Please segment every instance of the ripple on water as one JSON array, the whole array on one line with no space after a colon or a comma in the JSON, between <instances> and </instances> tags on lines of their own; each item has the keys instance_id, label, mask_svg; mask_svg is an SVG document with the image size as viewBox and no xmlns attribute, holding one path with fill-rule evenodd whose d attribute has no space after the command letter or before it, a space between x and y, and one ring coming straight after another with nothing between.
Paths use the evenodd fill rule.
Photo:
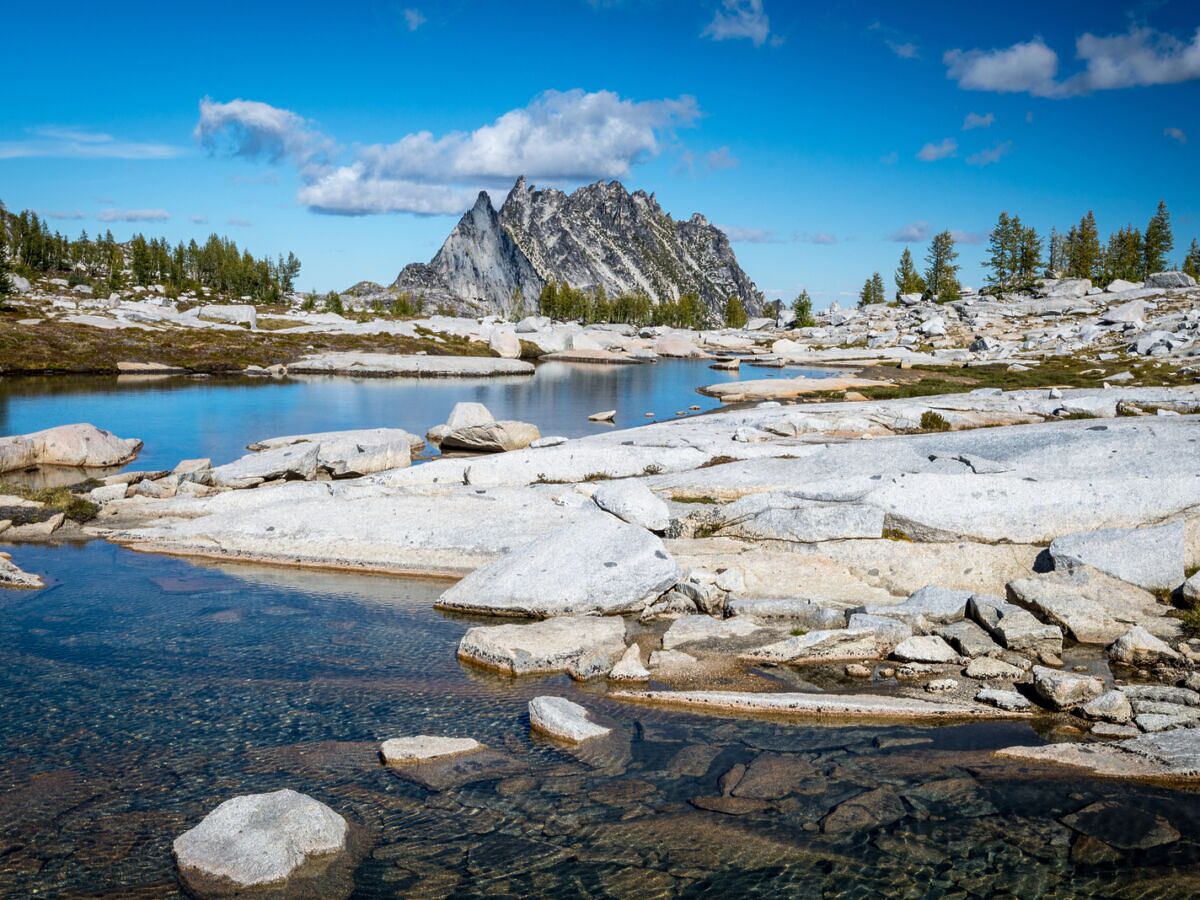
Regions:
<instances>
[{"instance_id":1,"label":"ripple on water","mask_svg":"<svg viewBox=\"0 0 1200 900\"><path fill-rule=\"evenodd\" d=\"M166 897L177 892L169 843L225 798L290 786L324 801L356 823L367 845L354 877L358 896L631 895L935 896L991 893L997 884L1016 895L1188 895L1200 869L1200 806L1191 792L1110 782L996 761L992 748L1039 738L1021 722L927 727L825 727L713 717L619 704L562 676L512 681L461 667L453 651L468 623L430 609L441 583L181 561L93 543L78 547L19 547L17 562L55 576L53 587L5 598L0 671L0 895L109 893ZM615 725L613 738L575 749L529 735L527 702L545 692L570 696ZM420 732L474 736L489 747L473 764L404 772L379 765L378 743L389 736Z\"/></svg>"}]
</instances>

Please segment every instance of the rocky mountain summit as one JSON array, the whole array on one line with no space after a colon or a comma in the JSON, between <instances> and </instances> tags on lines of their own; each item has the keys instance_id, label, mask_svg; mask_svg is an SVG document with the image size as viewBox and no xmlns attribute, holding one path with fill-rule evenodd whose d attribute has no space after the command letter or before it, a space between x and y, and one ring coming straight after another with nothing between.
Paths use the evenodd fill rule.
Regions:
<instances>
[{"instance_id":1,"label":"rocky mountain summit","mask_svg":"<svg viewBox=\"0 0 1200 900\"><path fill-rule=\"evenodd\" d=\"M631 194L617 181L593 183L568 194L555 189L538 190L519 178L497 213L485 191L480 193L474 207L464 215L429 264L413 263L404 268L391 288L425 296L426 303L463 312L508 313L516 290L531 305L547 282L564 282L578 289L602 289L610 296L643 291L655 304L694 292L715 315L730 296L738 296L752 313L761 309L764 297L739 265L725 234L698 213L679 222L663 211L653 195L638 190Z\"/></svg>"}]
</instances>

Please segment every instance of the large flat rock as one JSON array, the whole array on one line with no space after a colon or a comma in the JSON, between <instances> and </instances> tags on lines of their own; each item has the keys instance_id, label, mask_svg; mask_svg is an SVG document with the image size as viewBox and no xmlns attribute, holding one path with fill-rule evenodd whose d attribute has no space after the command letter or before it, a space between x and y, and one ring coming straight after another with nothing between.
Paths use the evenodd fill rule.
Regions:
<instances>
[{"instance_id":1,"label":"large flat rock","mask_svg":"<svg viewBox=\"0 0 1200 900\"><path fill-rule=\"evenodd\" d=\"M125 439L90 424L82 423L60 426L24 435L0 437L0 473L22 469L37 465L49 465L71 467L101 468L122 465L134 459L142 446L142 441L137 439Z\"/></svg>"},{"instance_id":2,"label":"large flat rock","mask_svg":"<svg viewBox=\"0 0 1200 900\"><path fill-rule=\"evenodd\" d=\"M1114 743L1061 743L1038 746L1014 746L997 751L997 755L1004 758L1079 768L1104 777L1157 780L1177 780L1193 782L1200 779L1200 728L1186 728L1143 736Z\"/></svg>"},{"instance_id":3,"label":"large flat rock","mask_svg":"<svg viewBox=\"0 0 1200 900\"><path fill-rule=\"evenodd\" d=\"M493 626L480 626L469 629L460 641L458 652L459 658L471 663L513 675L533 674L566 671L585 654L608 653L614 660L625 652L625 626L621 618L580 616L558 618L530 624L509 624Z\"/></svg>"},{"instance_id":4,"label":"large flat rock","mask_svg":"<svg viewBox=\"0 0 1200 900\"><path fill-rule=\"evenodd\" d=\"M1111 528L1079 532L1060 536L1051 543L1049 552L1056 569L1070 570L1080 566L1091 566L1122 580L1148 590L1173 590L1181 585L1185 578L1184 527L1181 519L1156 526L1136 528Z\"/></svg>"},{"instance_id":5,"label":"large flat rock","mask_svg":"<svg viewBox=\"0 0 1200 900\"><path fill-rule=\"evenodd\" d=\"M534 367L531 363L519 360L484 357L427 356L361 352L329 352L304 357L288 366L288 374L332 374L368 377L481 377L515 375L533 375Z\"/></svg>"},{"instance_id":6,"label":"large flat rock","mask_svg":"<svg viewBox=\"0 0 1200 900\"><path fill-rule=\"evenodd\" d=\"M643 529L597 511L591 513L583 527L561 530L514 549L503 557L473 572L442 595L437 604L439 608L458 611L542 618L565 615L615 614L639 611L678 582L681 572L658 537Z\"/></svg>"},{"instance_id":7,"label":"large flat rock","mask_svg":"<svg viewBox=\"0 0 1200 900\"><path fill-rule=\"evenodd\" d=\"M698 711L795 716L805 718L856 718L898 720L922 720L1021 717L1025 713L976 704L962 704L871 694L765 693L727 691L649 691L618 691L610 694L613 698L633 702Z\"/></svg>"}]
</instances>

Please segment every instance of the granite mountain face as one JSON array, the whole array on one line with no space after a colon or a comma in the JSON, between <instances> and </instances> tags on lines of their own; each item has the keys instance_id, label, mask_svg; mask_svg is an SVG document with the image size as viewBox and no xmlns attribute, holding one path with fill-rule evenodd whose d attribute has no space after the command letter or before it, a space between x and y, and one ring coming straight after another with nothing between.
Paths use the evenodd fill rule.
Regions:
<instances>
[{"instance_id":1,"label":"granite mountain face","mask_svg":"<svg viewBox=\"0 0 1200 900\"><path fill-rule=\"evenodd\" d=\"M530 310L548 281L565 282L579 289L603 289L610 296L642 291L655 303L669 301L689 292L696 293L718 319L729 296L738 296L752 313L761 310L764 297L739 265L725 234L699 214L678 222L662 210L654 196L639 190L631 194L618 182L596 182L568 194L555 189L537 190L520 177L497 213L485 191L480 193L473 208L462 217L431 262L406 265L391 287L425 297L426 308L439 307L472 314L507 313L518 289Z\"/></svg>"}]
</instances>

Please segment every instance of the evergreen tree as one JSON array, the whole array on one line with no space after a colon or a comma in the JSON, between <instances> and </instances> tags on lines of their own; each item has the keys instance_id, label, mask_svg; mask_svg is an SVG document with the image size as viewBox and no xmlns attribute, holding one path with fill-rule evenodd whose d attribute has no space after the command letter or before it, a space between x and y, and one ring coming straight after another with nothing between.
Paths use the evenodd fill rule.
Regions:
<instances>
[{"instance_id":1,"label":"evergreen tree","mask_svg":"<svg viewBox=\"0 0 1200 900\"><path fill-rule=\"evenodd\" d=\"M540 293L538 303L540 314L552 319L560 318L558 299L558 294L557 283L553 281L549 281L543 287Z\"/></svg>"},{"instance_id":2,"label":"evergreen tree","mask_svg":"<svg viewBox=\"0 0 1200 900\"><path fill-rule=\"evenodd\" d=\"M999 215L996 225L989 235L989 256L984 266L989 269L988 284L997 288L1007 288L1015 275L1014 259L1017 255L1019 220L1010 220L1008 213L1003 210Z\"/></svg>"},{"instance_id":3,"label":"evergreen tree","mask_svg":"<svg viewBox=\"0 0 1200 900\"><path fill-rule=\"evenodd\" d=\"M1143 246L1143 258L1142 273L1143 277L1165 270L1168 264L1167 255L1174 247L1169 215L1165 202L1160 200L1156 212L1147 226Z\"/></svg>"},{"instance_id":4,"label":"evergreen tree","mask_svg":"<svg viewBox=\"0 0 1200 900\"><path fill-rule=\"evenodd\" d=\"M1066 275L1071 278L1089 279L1100 276L1098 269L1101 255L1098 232L1093 212L1089 210L1068 236Z\"/></svg>"},{"instance_id":5,"label":"evergreen tree","mask_svg":"<svg viewBox=\"0 0 1200 900\"><path fill-rule=\"evenodd\" d=\"M1195 279L1200 280L1200 245L1194 237L1183 263L1183 271Z\"/></svg>"},{"instance_id":6,"label":"evergreen tree","mask_svg":"<svg viewBox=\"0 0 1200 900\"><path fill-rule=\"evenodd\" d=\"M919 272L915 268L910 250L906 246L902 253L898 267L895 273L895 281L897 289L896 299L905 294L923 294L925 289L925 283Z\"/></svg>"},{"instance_id":7,"label":"evergreen tree","mask_svg":"<svg viewBox=\"0 0 1200 900\"><path fill-rule=\"evenodd\" d=\"M933 237L926 258L927 266L925 274L926 288L925 296L940 302L948 302L961 296L957 278L958 265L954 263L958 256L952 235L946 230Z\"/></svg>"},{"instance_id":8,"label":"evergreen tree","mask_svg":"<svg viewBox=\"0 0 1200 900\"><path fill-rule=\"evenodd\" d=\"M1116 279L1123 279L1129 281L1140 281L1144 257L1142 234L1138 229L1130 225L1110 235L1103 257L1103 274L1102 281L1107 284Z\"/></svg>"},{"instance_id":9,"label":"evergreen tree","mask_svg":"<svg viewBox=\"0 0 1200 900\"><path fill-rule=\"evenodd\" d=\"M794 328L814 327L816 323L813 313L812 301L806 289L802 289L801 293L793 300L792 309L795 315Z\"/></svg>"},{"instance_id":10,"label":"evergreen tree","mask_svg":"<svg viewBox=\"0 0 1200 900\"><path fill-rule=\"evenodd\" d=\"M735 296L729 296L726 302L724 310L724 322L727 328L743 328L749 319L741 299Z\"/></svg>"},{"instance_id":11,"label":"evergreen tree","mask_svg":"<svg viewBox=\"0 0 1200 900\"><path fill-rule=\"evenodd\" d=\"M1020 226L1019 219L1015 219L1016 225L1016 250L1014 260L1014 269L1015 287L1023 291L1032 287L1037 274L1037 270L1043 266L1042 255L1043 246L1041 238L1033 226Z\"/></svg>"},{"instance_id":12,"label":"evergreen tree","mask_svg":"<svg viewBox=\"0 0 1200 900\"><path fill-rule=\"evenodd\" d=\"M860 308L865 306L874 302L872 291L872 283L869 277L860 290L858 305Z\"/></svg>"},{"instance_id":13,"label":"evergreen tree","mask_svg":"<svg viewBox=\"0 0 1200 900\"><path fill-rule=\"evenodd\" d=\"M10 274L10 264L8 256L8 217L3 202L0 202L0 298L10 296L13 292L13 286Z\"/></svg>"},{"instance_id":14,"label":"evergreen tree","mask_svg":"<svg viewBox=\"0 0 1200 900\"><path fill-rule=\"evenodd\" d=\"M1048 257L1044 276L1048 278L1057 278L1065 267L1066 253L1066 237L1059 233L1052 227L1048 245Z\"/></svg>"}]
</instances>

